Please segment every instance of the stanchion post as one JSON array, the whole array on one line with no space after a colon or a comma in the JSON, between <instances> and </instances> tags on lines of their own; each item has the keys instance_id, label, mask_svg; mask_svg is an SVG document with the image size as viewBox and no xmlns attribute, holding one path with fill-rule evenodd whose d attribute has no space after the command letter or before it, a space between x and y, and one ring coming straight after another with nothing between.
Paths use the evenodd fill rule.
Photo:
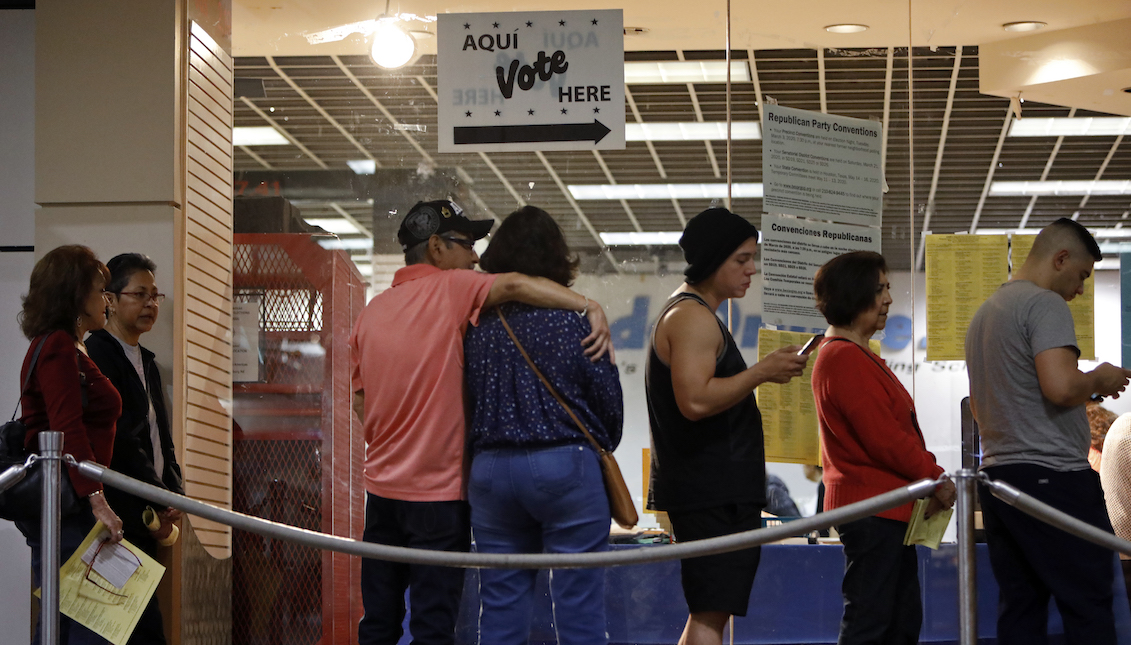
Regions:
<instances>
[{"instance_id":1,"label":"stanchion post","mask_svg":"<svg viewBox=\"0 0 1131 645\"><path fill-rule=\"evenodd\" d=\"M977 645L977 607L974 523L976 484L976 472L972 469L961 469L956 473L958 518L957 522L959 595L959 645Z\"/></svg>"},{"instance_id":2,"label":"stanchion post","mask_svg":"<svg viewBox=\"0 0 1131 645\"><path fill-rule=\"evenodd\" d=\"M63 432L43 431L38 434L40 459L38 467L43 468L41 535L41 558L40 641L41 645L57 645L59 640L59 595L60 523L59 492L63 438Z\"/></svg>"}]
</instances>

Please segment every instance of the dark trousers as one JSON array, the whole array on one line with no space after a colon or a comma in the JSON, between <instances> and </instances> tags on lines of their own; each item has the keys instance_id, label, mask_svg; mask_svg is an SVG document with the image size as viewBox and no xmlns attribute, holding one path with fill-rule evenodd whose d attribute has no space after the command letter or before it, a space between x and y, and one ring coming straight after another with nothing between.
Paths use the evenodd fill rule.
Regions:
<instances>
[{"instance_id":1,"label":"dark trousers","mask_svg":"<svg viewBox=\"0 0 1131 645\"><path fill-rule=\"evenodd\" d=\"M162 616L157 595L155 592L142 614L126 645L166 645ZM156 541L147 531L145 534L127 534L125 538L155 560L158 556L158 545Z\"/></svg>"},{"instance_id":2,"label":"dark trousers","mask_svg":"<svg viewBox=\"0 0 1131 645\"><path fill-rule=\"evenodd\" d=\"M991 565L1000 590L997 632L999 645L1042 645L1048 642L1047 627L1049 598L1054 597L1063 620L1066 642L1072 645L1113 645L1116 641L1113 610L1114 563L1111 551L1071 535L1032 517L995 498L984 486L979 491ZM1110 532L1112 528L1108 517L1098 474L1091 470L1060 472L1032 464L1013 464L984 468L991 478L1009 483L1032 497L1086 522Z\"/></svg>"},{"instance_id":3,"label":"dark trousers","mask_svg":"<svg viewBox=\"0 0 1131 645\"><path fill-rule=\"evenodd\" d=\"M410 630L413 645L446 645L454 642L455 630L464 583L464 569L404 564L366 558L361 563L361 587L364 615L359 625L359 645L395 645L402 635L405 612L404 594L407 587L411 608ZM413 502L387 499L367 493L363 541L394 546L423 549L466 552L470 549L470 510L465 501Z\"/></svg>"},{"instance_id":4,"label":"dark trousers","mask_svg":"<svg viewBox=\"0 0 1131 645\"><path fill-rule=\"evenodd\" d=\"M1121 560L1120 562L1128 597L1129 607L1131 607L1131 560Z\"/></svg>"},{"instance_id":5,"label":"dark trousers","mask_svg":"<svg viewBox=\"0 0 1131 645\"><path fill-rule=\"evenodd\" d=\"M82 500L78 511L61 518L60 533L60 548L59 561L60 565L66 562L81 544L96 522L88 502ZM58 636L60 645L102 645L109 642L94 632L60 612ZM41 564L42 560L40 522L36 520L31 522L16 522L17 527L25 537L32 552L33 583L36 588L40 587ZM39 645L41 626L37 616L35 630L31 641L32 645Z\"/></svg>"},{"instance_id":6,"label":"dark trousers","mask_svg":"<svg viewBox=\"0 0 1131 645\"><path fill-rule=\"evenodd\" d=\"M837 645L914 645L918 640L922 619L922 610L917 557L914 546L905 546L903 542L907 527L907 523L884 518L869 517L837 526L844 549L846 563L842 589L844 600L844 610Z\"/></svg>"}]
</instances>

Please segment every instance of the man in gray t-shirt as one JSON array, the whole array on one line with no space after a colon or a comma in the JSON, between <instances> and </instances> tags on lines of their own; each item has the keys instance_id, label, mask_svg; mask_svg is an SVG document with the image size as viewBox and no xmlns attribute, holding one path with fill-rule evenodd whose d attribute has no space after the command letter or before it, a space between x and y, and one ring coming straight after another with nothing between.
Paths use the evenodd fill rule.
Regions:
<instances>
[{"instance_id":1,"label":"man in gray t-shirt","mask_svg":"<svg viewBox=\"0 0 1131 645\"><path fill-rule=\"evenodd\" d=\"M1078 223L1064 217L1041 231L1024 265L975 314L966 337L966 356L970 380L971 406L979 426L983 456L982 470L993 479L1005 481L1043 502L1111 532L1099 479L1087 461L1090 436L1084 405L1093 394L1116 396L1125 389L1131 372L1105 362L1091 372L1080 371L1073 319L1066 303L1083 291L1083 284L1102 255L1093 237ZM1115 644L1115 633L1112 609L1113 553L1043 523L994 498L985 488L979 489L991 564L1000 589L997 642L1004 645L1047 642L1047 609L1050 595L1056 598L1064 623L1067 643L1080 645Z\"/></svg>"}]
</instances>

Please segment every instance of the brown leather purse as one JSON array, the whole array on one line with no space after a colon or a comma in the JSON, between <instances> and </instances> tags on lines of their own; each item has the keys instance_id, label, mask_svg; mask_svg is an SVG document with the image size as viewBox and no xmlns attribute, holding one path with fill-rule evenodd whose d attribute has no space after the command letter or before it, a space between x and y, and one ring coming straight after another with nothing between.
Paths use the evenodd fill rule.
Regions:
<instances>
[{"instance_id":1,"label":"brown leather purse","mask_svg":"<svg viewBox=\"0 0 1131 645\"><path fill-rule=\"evenodd\" d=\"M638 523L639 517L630 493L624 480L617 462L613 454L601 447L584 425L534 363L517 338L500 310L496 310L505 330L531 368L558 402L563 407L597 452L601 466L612 519L623 528L631 528Z\"/></svg>"}]
</instances>

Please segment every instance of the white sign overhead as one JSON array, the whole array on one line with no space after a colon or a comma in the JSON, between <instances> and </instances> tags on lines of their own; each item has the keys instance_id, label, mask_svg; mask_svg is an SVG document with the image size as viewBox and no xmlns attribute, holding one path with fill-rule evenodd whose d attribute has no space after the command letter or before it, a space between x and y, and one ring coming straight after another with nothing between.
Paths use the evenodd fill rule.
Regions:
<instances>
[{"instance_id":1,"label":"white sign overhead","mask_svg":"<svg viewBox=\"0 0 1131 645\"><path fill-rule=\"evenodd\" d=\"M762 119L763 155L764 211L806 216L843 223L877 226L881 225L883 173L882 164L882 124L872 121L764 104Z\"/></svg>"},{"instance_id":2,"label":"white sign overhead","mask_svg":"<svg viewBox=\"0 0 1131 645\"><path fill-rule=\"evenodd\" d=\"M881 252L881 231L877 228L838 225L764 213L762 220L761 266L763 275L762 288L763 322L777 326L822 329L828 325L816 308L813 292L813 279L817 270L830 259L847 252L863 250Z\"/></svg>"},{"instance_id":3,"label":"white sign overhead","mask_svg":"<svg viewBox=\"0 0 1131 645\"><path fill-rule=\"evenodd\" d=\"M619 10L442 14L438 15L438 151L443 152L625 149L623 11Z\"/></svg>"}]
</instances>

